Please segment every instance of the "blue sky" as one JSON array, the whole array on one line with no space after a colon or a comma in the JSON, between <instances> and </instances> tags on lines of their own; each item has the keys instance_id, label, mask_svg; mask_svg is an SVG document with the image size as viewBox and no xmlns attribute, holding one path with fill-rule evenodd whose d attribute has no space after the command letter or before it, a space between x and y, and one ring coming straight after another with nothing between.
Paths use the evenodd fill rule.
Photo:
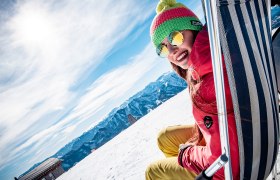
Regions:
<instances>
[{"instance_id":1,"label":"blue sky","mask_svg":"<svg viewBox=\"0 0 280 180\"><path fill-rule=\"evenodd\" d=\"M149 27L155 14L154 10L158 1L120 0L116 1L108 0L104 1L52 0L28 0L18 1L1 0L0 11L0 142L0 179L10 179L23 173L33 165L52 155L70 141L91 128L103 119L113 108L117 107L134 94L145 87L149 82L153 81L163 73L172 69L165 59L158 58L149 38ZM186 4L202 18L202 11L198 1Z\"/></svg>"}]
</instances>

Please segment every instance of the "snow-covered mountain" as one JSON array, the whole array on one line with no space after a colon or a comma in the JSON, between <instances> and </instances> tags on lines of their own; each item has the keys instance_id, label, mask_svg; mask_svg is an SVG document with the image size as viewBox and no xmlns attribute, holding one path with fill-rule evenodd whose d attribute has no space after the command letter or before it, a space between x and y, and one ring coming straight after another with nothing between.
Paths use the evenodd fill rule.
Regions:
<instances>
[{"instance_id":1,"label":"snow-covered mountain","mask_svg":"<svg viewBox=\"0 0 280 180\"><path fill-rule=\"evenodd\" d=\"M186 89L162 104L162 105L155 109L128 128L120 133L113 139L92 153L74 166L65 173L61 175L58 179L61 180L77 179L84 180L117 180L121 179L130 180L142 180L146 178L144 176L146 167L153 161L164 157L160 150L158 149L156 140L158 132L164 127L183 124L192 124L194 121L192 114L191 102Z\"/></svg>"},{"instance_id":2,"label":"snow-covered mountain","mask_svg":"<svg viewBox=\"0 0 280 180\"><path fill-rule=\"evenodd\" d=\"M94 127L88 131L84 133L79 137L75 139L64 147L53 156L51 157L56 157L62 160L62 165L65 170L67 170L85 157L91 153L91 151L97 149L110 140L122 131L130 126L131 124L128 120L128 115L130 114L137 120L144 116L167 100L169 99L186 88L186 84L184 80L177 76L177 74L173 72L169 72L164 74L155 81L151 83L147 86L141 91L130 98L119 107L112 110L107 117Z\"/></svg>"},{"instance_id":3,"label":"snow-covered mountain","mask_svg":"<svg viewBox=\"0 0 280 180\"><path fill-rule=\"evenodd\" d=\"M157 148L157 135L161 129L170 126L185 124L193 124L194 120L192 114L191 100L186 89L184 90L145 116L139 121L135 123L129 128L122 132L113 139L92 153L59 177L58 180L67 180L71 179L88 180L141 180L145 179L145 171L147 166L152 162L160 159L165 158L162 152ZM280 156L278 153L277 168L277 174L276 179L280 179L279 170L280 172ZM272 180L272 172L267 179L268 180Z\"/></svg>"},{"instance_id":4,"label":"snow-covered mountain","mask_svg":"<svg viewBox=\"0 0 280 180\"><path fill-rule=\"evenodd\" d=\"M107 117L94 127L88 131L84 133L79 137L73 140L62 148L55 154L51 157L55 157L61 159L63 168L67 171L70 168L83 159L93 151L97 149L113 138L122 131L130 126L131 124L128 119L129 114L133 116L137 120L144 116L167 100L169 99L186 88L186 84L184 80L179 77L176 73L172 72L168 72L159 77L156 81L149 84L144 89L133 96L126 101L119 107L114 109L109 113ZM41 163L37 163L28 170L25 174L33 169Z\"/></svg>"},{"instance_id":5,"label":"snow-covered mountain","mask_svg":"<svg viewBox=\"0 0 280 180\"><path fill-rule=\"evenodd\" d=\"M272 29L274 29L280 26L280 6L278 5L276 5L272 7L271 10L271 16L272 18L271 17L272 25Z\"/></svg>"}]
</instances>

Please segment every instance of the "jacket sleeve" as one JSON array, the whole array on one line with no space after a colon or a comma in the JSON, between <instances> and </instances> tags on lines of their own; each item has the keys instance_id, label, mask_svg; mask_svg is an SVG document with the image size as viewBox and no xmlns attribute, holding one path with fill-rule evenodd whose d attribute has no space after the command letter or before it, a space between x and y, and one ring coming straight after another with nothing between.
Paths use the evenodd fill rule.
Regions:
<instances>
[{"instance_id":1,"label":"jacket sleeve","mask_svg":"<svg viewBox=\"0 0 280 180\"><path fill-rule=\"evenodd\" d=\"M180 158L182 158L180 161L182 162L182 166L198 174L203 170L210 166L212 161L211 155L212 154L208 152L207 146L190 146L185 150Z\"/></svg>"}]
</instances>

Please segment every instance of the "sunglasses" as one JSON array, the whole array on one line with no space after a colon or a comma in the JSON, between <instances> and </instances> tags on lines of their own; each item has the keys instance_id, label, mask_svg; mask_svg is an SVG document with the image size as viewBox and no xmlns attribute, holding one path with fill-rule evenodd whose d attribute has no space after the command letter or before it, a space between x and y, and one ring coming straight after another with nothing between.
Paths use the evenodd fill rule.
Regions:
<instances>
[{"instance_id":1,"label":"sunglasses","mask_svg":"<svg viewBox=\"0 0 280 180\"><path fill-rule=\"evenodd\" d=\"M171 33L170 33L168 37L167 38L169 43L173 46L179 46L183 44L184 39L183 34L179 31L175 31ZM156 49L156 51L159 56L164 58L168 56L169 52L168 48L166 44L160 44Z\"/></svg>"}]
</instances>

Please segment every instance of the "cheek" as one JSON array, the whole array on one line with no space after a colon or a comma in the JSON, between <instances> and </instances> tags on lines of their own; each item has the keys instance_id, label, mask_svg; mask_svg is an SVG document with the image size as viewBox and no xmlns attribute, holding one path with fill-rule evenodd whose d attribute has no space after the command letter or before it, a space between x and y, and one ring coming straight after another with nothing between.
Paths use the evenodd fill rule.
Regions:
<instances>
[{"instance_id":1,"label":"cheek","mask_svg":"<svg viewBox=\"0 0 280 180\"><path fill-rule=\"evenodd\" d=\"M173 59L173 58L174 57L169 54L167 58L168 61L174 63L175 64L176 63Z\"/></svg>"},{"instance_id":2,"label":"cheek","mask_svg":"<svg viewBox=\"0 0 280 180\"><path fill-rule=\"evenodd\" d=\"M189 50L190 51L191 50L194 43L194 39L191 37L187 38L186 37L182 45L180 46L182 47Z\"/></svg>"},{"instance_id":3,"label":"cheek","mask_svg":"<svg viewBox=\"0 0 280 180\"><path fill-rule=\"evenodd\" d=\"M183 43L181 47L190 51L192 50L193 42L187 41Z\"/></svg>"}]
</instances>

